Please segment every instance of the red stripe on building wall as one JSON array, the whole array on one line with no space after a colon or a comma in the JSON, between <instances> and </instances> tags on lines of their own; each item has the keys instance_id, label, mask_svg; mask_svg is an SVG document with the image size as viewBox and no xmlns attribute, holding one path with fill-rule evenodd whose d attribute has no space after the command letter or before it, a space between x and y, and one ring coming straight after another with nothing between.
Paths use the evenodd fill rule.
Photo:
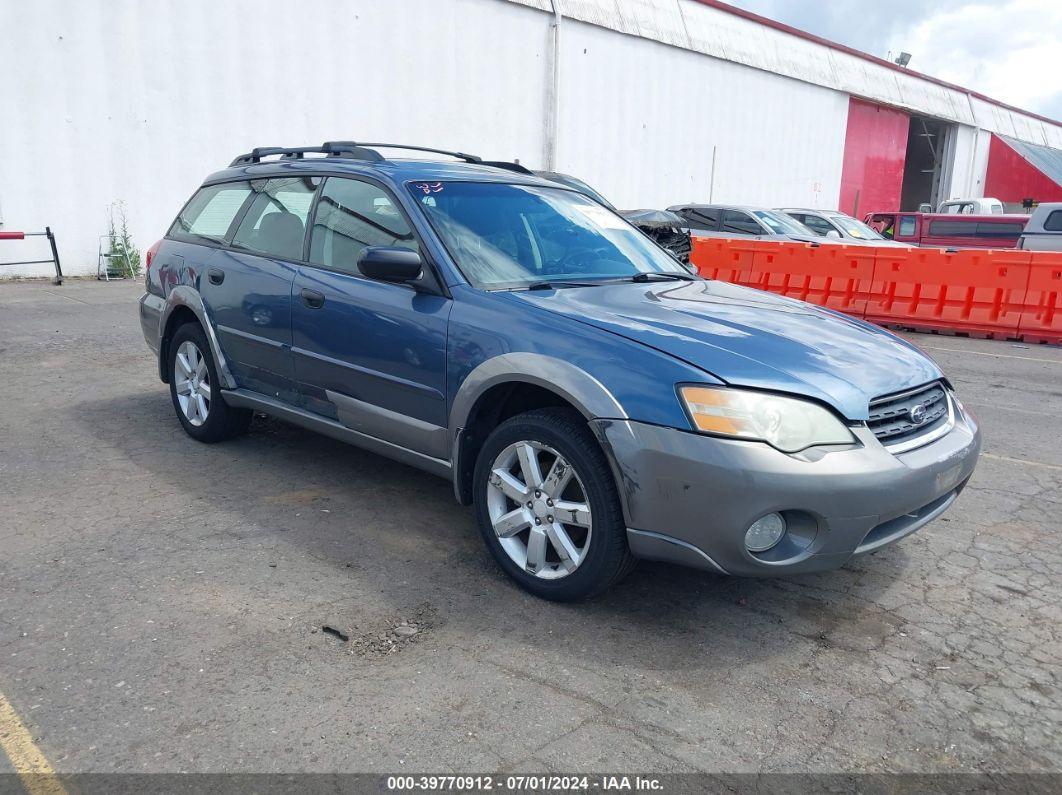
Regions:
<instances>
[{"instance_id":1,"label":"red stripe on building wall","mask_svg":"<svg viewBox=\"0 0 1062 795\"><path fill-rule=\"evenodd\" d=\"M861 100L850 98L841 180L839 210L860 218L868 212L899 210L910 117L901 111Z\"/></svg>"},{"instance_id":2,"label":"red stripe on building wall","mask_svg":"<svg viewBox=\"0 0 1062 795\"><path fill-rule=\"evenodd\" d=\"M996 135L992 135L985 181L985 196L996 198L1007 204L1019 204L1025 199L1032 199L1037 202L1053 202L1062 201L1062 187L1023 158L1017 151Z\"/></svg>"}]
</instances>

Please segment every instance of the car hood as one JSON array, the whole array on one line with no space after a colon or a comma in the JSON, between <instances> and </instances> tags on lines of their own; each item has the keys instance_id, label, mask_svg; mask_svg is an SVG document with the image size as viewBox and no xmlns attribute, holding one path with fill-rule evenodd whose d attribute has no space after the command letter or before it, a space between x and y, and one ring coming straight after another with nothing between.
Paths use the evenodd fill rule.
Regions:
<instances>
[{"instance_id":1,"label":"car hood","mask_svg":"<svg viewBox=\"0 0 1062 795\"><path fill-rule=\"evenodd\" d=\"M726 383L809 396L829 404L850 420L865 420L868 415L868 403L873 398L930 382L943 376L933 361L912 345L883 329L803 302L723 282L698 280L690 282L625 283L508 293L516 300L642 343L687 362Z\"/></svg>"}]
</instances>

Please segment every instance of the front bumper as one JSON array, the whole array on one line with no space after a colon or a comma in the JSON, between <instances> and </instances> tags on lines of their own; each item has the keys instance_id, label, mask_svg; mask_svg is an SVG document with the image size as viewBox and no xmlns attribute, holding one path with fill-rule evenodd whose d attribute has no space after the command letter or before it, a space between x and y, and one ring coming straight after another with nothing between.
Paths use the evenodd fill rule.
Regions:
<instances>
[{"instance_id":1,"label":"front bumper","mask_svg":"<svg viewBox=\"0 0 1062 795\"><path fill-rule=\"evenodd\" d=\"M784 454L763 443L725 439L630 421L596 419L591 426L610 455L619 486L632 552L640 558L663 560L743 576L771 576L827 570L842 566L849 558L879 549L919 529L947 509L972 475L980 451L981 435L975 421L957 408L954 427L945 435L917 449L895 455L882 446L867 428L853 429L860 444L841 448L812 448L796 455ZM760 554L749 553L744 544L745 531L753 521L772 511L785 515L790 531L776 548Z\"/></svg>"}]
</instances>

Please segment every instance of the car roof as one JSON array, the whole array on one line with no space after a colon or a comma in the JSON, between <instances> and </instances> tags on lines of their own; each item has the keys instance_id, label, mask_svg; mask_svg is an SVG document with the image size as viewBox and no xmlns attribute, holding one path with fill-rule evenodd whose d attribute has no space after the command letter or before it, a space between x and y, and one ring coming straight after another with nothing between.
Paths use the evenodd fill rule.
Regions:
<instances>
[{"instance_id":1,"label":"car roof","mask_svg":"<svg viewBox=\"0 0 1062 795\"><path fill-rule=\"evenodd\" d=\"M667 208L671 210L674 208L705 209L739 210L740 211L766 211L777 212L773 208L762 206L731 204L700 204L693 203L689 204L677 204Z\"/></svg>"},{"instance_id":2,"label":"car roof","mask_svg":"<svg viewBox=\"0 0 1062 795\"><path fill-rule=\"evenodd\" d=\"M776 208L778 211L788 213L795 212L811 214L832 215L847 215L842 212L837 210L806 208L798 208L789 207L785 208Z\"/></svg>"},{"instance_id":3,"label":"car roof","mask_svg":"<svg viewBox=\"0 0 1062 795\"><path fill-rule=\"evenodd\" d=\"M455 160L449 161L397 158L372 161L339 157L308 157L297 159L283 159L230 167L214 172L204 180L204 184L234 180L296 175L302 173L344 175L383 176L395 182L418 180L431 181L469 181L532 185L564 189L570 188L553 181L501 167Z\"/></svg>"}]
</instances>

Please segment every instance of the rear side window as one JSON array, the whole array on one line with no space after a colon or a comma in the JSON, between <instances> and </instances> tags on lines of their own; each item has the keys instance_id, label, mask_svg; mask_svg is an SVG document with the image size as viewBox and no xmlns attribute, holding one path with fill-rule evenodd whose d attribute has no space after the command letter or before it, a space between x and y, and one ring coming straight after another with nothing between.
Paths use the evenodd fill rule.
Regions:
<instances>
[{"instance_id":1,"label":"rear side window","mask_svg":"<svg viewBox=\"0 0 1062 795\"><path fill-rule=\"evenodd\" d=\"M1054 210L1046 218L1043 225L1045 231L1057 232L1062 231L1062 210Z\"/></svg>"},{"instance_id":2,"label":"rear side window","mask_svg":"<svg viewBox=\"0 0 1062 795\"><path fill-rule=\"evenodd\" d=\"M981 237L996 237L1000 236L1009 237L1015 237L1020 236L1024 229L1024 223L996 223L986 222L977 224L977 235Z\"/></svg>"},{"instance_id":3,"label":"rear side window","mask_svg":"<svg viewBox=\"0 0 1062 795\"><path fill-rule=\"evenodd\" d=\"M836 231L830 222L820 217L811 215L805 215L801 217L797 217L798 220L818 235L824 236L832 231Z\"/></svg>"},{"instance_id":4,"label":"rear side window","mask_svg":"<svg viewBox=\"0 0 1062 795\"><path fill-rule=\"evenodd\" d=\"M916 218L909 216L901 216L899 224L899 235L906 237L914 236L916 233Z\"/></svg>"},{"instance_id":5,"label":"rear side window","mask_svg":"<svg viewBox=\"0 0 1062 795\"><path fill-rule=\"evenodd\" d=\"M737 211L728 210L724 212L723 221L723 231L736 234L757 235L764 234L764 231L758 223L745 213Z\"/></svg>"},{"instance_id":6,"label":"rear side window","mask_svg":"<svg viewBox=\"0 0 1062 795\"><path fill-rule=\"evenodd\" d=\"M251 185L247 182L235 182L204 187L197 192L181 212L168 232L170 236L208 240L212 242L224 242L231 225L251 193Z\"/></svg>"},{"instance_id":7,"label":"rear side window","mask_svg":"<svg viewBox=\"0 0 1062 795\"><path fill-rule=\"evenodd\" d=\"M929 235L937 237L964 236L974 236L976 232L976 225L967 223L947 221L932 221L929 226Z\"/></svg>"},{"instance_id":8,"label":"rear side window","mask_svg":"<svg viewBox=\"0 0 1062 795\"><path fill-rule=\"evenodd\" d=\"M720 210L713 208L686 208L681 211L681 215L687 220L691 229L697 229L705 231L717 231L719 227Z\"/></svg>"},{"instance_id":9,"label":"rear side window","mask_svg":"<svg viewBox=\"0 0 1062 795\"><path fill-rule=\"evenodd\" d=\"M252 181L251 186L254 192L254 198L232 241L234 247L247 249L280 259L301 260L302 256L307 218L316 187L314 178L302 177L282 178Z\"/></svg>"},{"instance_id":10,"label":"rear side window","mask_svg":"<svg viewBox=\"0 0 1062 795\"><path fill-rule=\"evenodd\" d=\"M355 275L361 275L356 264L363 250L370 246L400 247L418 250L418 244L409 223L401 210L383 189L375 185L355 179L333 177L326 181L316 210L311 237L310 262Z\"/></svg>"},{"instance_id":11,"label":"rear side window","mask_svg":"<svg viewBox=\"0 0 1062 795\"><path fill-rule=\"evenodd\" d=\"M930 236L940 237L1015 237L1021 234L1024 224L1020 223L995 223L989 222L967 223L956 221L932 221L930 225Z\"/></svg>"}]
</instances>

